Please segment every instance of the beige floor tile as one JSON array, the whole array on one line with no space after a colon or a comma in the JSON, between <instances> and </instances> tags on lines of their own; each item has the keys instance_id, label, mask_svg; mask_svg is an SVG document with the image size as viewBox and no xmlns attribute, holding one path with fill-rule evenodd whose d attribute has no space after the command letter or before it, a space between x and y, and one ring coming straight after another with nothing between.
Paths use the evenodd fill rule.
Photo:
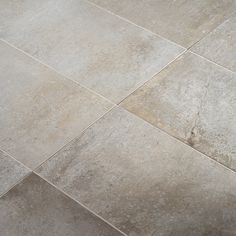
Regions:
<instances>
[{"instance_id":1,"label":"beige floor tile","mask_svg":"<svg viewBox=\"0 0 236 236\"><path fill-rule=\"evenodd\" d=\"M148 0L144 1L128 0L89 0L92 2L128 19L133 22L148 29L169 39L185 47L188 47L199 40L225 20L226 18L236 10L236 2L233 0L200 0L196 1L190 0Z\"/></svg>"},{"instance_id":2,"label":"beige floor tile","mask_svg":"<svg viewBox=\"0 0 236 236\"><path fill-rule=\"evenodd\" d=\"M231 18L226 21L198 43L194 46L191 50L217 63L235 72L236 72L236 14L234 14Z\"/></svg>"},{"instance_id":3,"label":"beige floor tile","mask_svg":"<svg viewBox=\"0 0 236 236\"><path fill-rule=\"evenodd\" d=\"M65 75L96 91L114 102L119 102L133 91L144 82L149 79L182 52L183 48L169 42L153 34L143 30L116 17L84 1L73 0L67 1L59 0L61 1L54 1L54 5L48 3L48 8L40 12L30 19L24 15L18 18L7 27L3 27L1 35L4 39L56 69ZM4 8L3 13L10 11L14 15L12 8L0 3L0 8Z\"/></svg>"},{"instance_id":4,"label":"beige floor tile","mask_svg":"<svg viewBox=\"0 0 236 236\"><path fill-rule=\"evenodd\" d=\"M92 214L80 205L59 191L36 175L32 174L21 183L15 187L0 199L0 234L6 236L43 236L41 235L50 236L114 236L119 236L123 235Z\"/></svg>"},{"instance_id":5,"label":"beige floor tile","mask_svg":"<svg viewBox=\"0 0 236 236\"><path fill-rule=\"evenodd\" d=\"M0 133L0 148L8 152L15 158L29 167L34 168L43 161L50 157L55 152L101 116L113 106L111 104L99 96L95 95L71 81L64 78L58 74L28 57L17 50L1 42L0 45Z\"/></svg>"},{"instance_id":6,"label":"beige floor tile","mask_svg":"<svg viewBox=\"0 0 236 236\"><path fill-rule=\"evenodd\" d=\"M82 135L67 146L37 170L39 174L80 201L91 209L105 218L130 236L167 236L171 235L180 236L207 236L234 235L236 231L236 181L234 173L182 143L166 134L121 108L115 108L92 126Z\"/></svg>"},{"instance_id":7,"label":"beige floor tile","mask_svg":"<svg viewBox=\"0 0 236 236\"><path fill-rule=\"evenodd\" d=\"M170 134L182 140L202 152L219 161L227 166L236 170L236 147L235 143L236 135L236 125L235 121L236 107L236 78L235 74L212 63L194 54L188 53L182 56L150 81L126 99L122 104L122 106L156 126L166 131Z\"/></svg>"}]
</instances>

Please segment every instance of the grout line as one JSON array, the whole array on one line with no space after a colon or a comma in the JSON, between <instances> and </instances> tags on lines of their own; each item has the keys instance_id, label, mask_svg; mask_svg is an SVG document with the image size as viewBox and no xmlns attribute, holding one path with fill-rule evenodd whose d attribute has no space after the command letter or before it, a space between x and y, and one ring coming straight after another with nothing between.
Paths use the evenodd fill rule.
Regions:
<instances>
[{"instance_id":1,"label":"grout line","mask_svg":"<svg viewBox=\"0 0 236 236\"><path fill-rule=\"evenodd\" d=\"M190 46L189 45L188 50L192 50L190 49L195 46L197 44L202 40L205 38L219 27L222 25L232 17L236 12L234 11L231 15L230 13L228 17L227 17L220 23L211 30L206 34L204 35L197 41Z\"/></svg>"},{"instance_id":2,"label":"grout line","mask_svg":"<svg viewBox=\"0 0 236 236\"><path fill-rule=\"evenodd\" d=\"M110 100L102 95L91 89L80 83L79 82L72 79L68 77L51 66L46 64L40 60L36 58L30 54L21 49L20 49L14 45L5 40L1 38L0 39L1 41L6 44L22 53L27 56L44 66L53 71L63 78L71 81L80 86L80 87L85 89L96 95L101 98L105 100L114 105L115 103Z\"/></svg>"},{"instance_id":3,"label":"grout line","mask_svg":"<svg viewBox=\"0 0 236 236\"><path fill-rule=\"evenodd\" d=\"M127 236L129 236L123 232L115 226L113 225L102 217L100 216L96 213L90 209L78 200L76 199L72 196L64 191L63 189L59 188L51 182L49 181L39 174L33 171L33 174L37 175L39 177L52 186L60 192L67 196L68 197L72 200L76 202L76 203L80 205L88 211L93 215L95 216L110 226L114 229L121 233L122 235Z\"/></svg>"},{"instance_id":4,"label":"grout line","mask_svg":"<svg viewBox=\"0 0 236 236\"><path fill-rule=\"evenodd\" d=\"M126 108L119 105L118 106L118 107L123 109L132 115L141 120L150 125L154 128L165 134L176 141L183 144L184 145L196 152L200 154L203 156L207 157L210 161L215 162L215 163L232 172L235 174L236 174L236 170L234 170L230 168L216 160L202 152L189 145L183 141L179 138L175 136L174 136L167 131L156 126L149 122L143 118L128 110Z\"/></svg>"},{"instance_id":5,"label":"grout line","mask_svg":"<svg viewBox=\"0 0 236 236\"><path fill-rule=\"evenodd\" d=\"M189 50L185 49L184 51L179 54L172 60L164 66L157 72L155 73L151 76L150 77L150 78L141 83L131 92L116 105L119 105L126 99L134 93L139 89L144 86L144 85L150 81L156 76L164 70L171 64L176 60L178 59Z\"/></svg>"},{"instance_id":6,"label":"grout line","mask_svg":"<svg viewBox=\"0 0 236 236\"><path fill-rule=\"evenodd\" d=\"M14 158L11 154L1 148L0 147L0 151L1 151L7 155L12 159L28 170L31 171L32 171L32 169L28 167L24 164L18 160Z\"/></svg>"},{"instance_id":7,"label":"grout line","mask_svg":"<svg viewBox=\"0 0 236 236\"><path fill-rule=\"evenodd\" d=\"M41 167L45 163L50 160L58 153L68 145L78 138L88 129L101 119L114 108L118 106L115 104L103 114L100 116L88 126L81 131L80 134L74 137L60 148L57 151L51 155L45 160L41 162L38 166L33 169L33 171L35 171Z\"/></svg>"},{"instance_id":8,"label":"grout line","mask_svg":"<svg viewBox=\"0 0 236 236\"><path fill-rule=\"evenodd\" d=\"M15 184L14 184L9 188L1 194L0 195L0 199L4 196L16 186L24 180L33 173L32 169L30 172L25 175L21 178L17 180Z\"/></svg>"},{"instance_id":9,"label":"grout line","mask_svg":"<svg viewBox=\"0 0 236 236\"><path fill-rule=\"evenodd\" d=\"M168 42L184 49L188 49L183 46L160 35L148 29L136 24L128 19L119 15L118 15L115 13L94 3L89 0L84 0L87 2L91 5L97 8L99 8L99 9L108 13L111 15L115 16L122 20L139 28L156 36L157 36L162 39L168 41Z\"/></svg>"},{"instance_id":10,"label":"grout line","mask_svg":"<svg viewBox=\"0 0 236 236\"><path fill-rule=\"evenodd\" d=\"M198 56L204 60L205 60L223 69L228 71L229 72L234 73L232 74L236 74L236 72L233 71L215 62L199 54L195 52L190 49L188 51L193 54L197 56Z\"/></svg>"}]
</instances>

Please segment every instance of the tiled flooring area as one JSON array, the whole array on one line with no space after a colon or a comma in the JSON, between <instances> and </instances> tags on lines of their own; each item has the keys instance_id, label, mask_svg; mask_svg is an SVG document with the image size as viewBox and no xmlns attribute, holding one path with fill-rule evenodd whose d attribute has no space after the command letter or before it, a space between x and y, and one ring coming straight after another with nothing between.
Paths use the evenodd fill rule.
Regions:
<instances>
[{"instance_id":1,"label":"tiled flooring area","mask_svg":"<svg viewBox=\"0 0 236 236\"><path fill-rule=\"evenodd\" d=\"M1 236L160 236L236 236L236 0L146 0L41 0L0 0L0 232Z\"/></svg>"}]
</instances>

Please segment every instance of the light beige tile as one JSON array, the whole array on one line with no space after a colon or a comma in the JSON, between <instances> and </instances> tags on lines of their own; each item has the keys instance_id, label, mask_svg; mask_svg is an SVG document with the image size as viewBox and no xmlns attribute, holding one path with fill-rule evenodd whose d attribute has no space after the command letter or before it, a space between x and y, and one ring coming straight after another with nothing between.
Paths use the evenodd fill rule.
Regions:
<instances>
[{"instance_id":1,"label":"light beige tile","mask_svg":"<svg viewBox=\"0 0 236 236\"><path fill-rule=\"evenodd\" d=\"M144 82L150 78L183 51L183 48L177 46L153 34L143 30L81 0L77 0L63 1L55 1L45 10L41 11L29 20L23 15L18 18L7 27L3 27L2 34L3 38L66 75L115 102L119 102L133 91ZM0 7L7 8L3 11L10 9L13 15L14 11L10 7L0 3Z\"/></svg>"},{"instance_id":2,"label":"light beige tile","mask_svg":"<svg viewBox=\"0 0 236 236\"><path fill-rule=\"evenodd\" d=\"M0 43L0 140L0 148L8 152L15 158L31 168L33 168L48 158L60 148L77 135L112 107L112 104L86 90L75 83L66 79L13 48L4 43Z\"/></svg>"},{"instance_id":3,"label":"light beige tile","mask_svg":"<svg viewBox=\"0 0 236 236\"><path fill-rule=\"evenodd\" d=\"M30 173L30 170L25 167L13 159L8 155L1 151L0 152L0 195L1 195L8 190L13 186L20 180L25 176Z\"/></svg>"},{"instance_id":4,"label":"light beige tile","mask_svg":"<svg viewBox=\"0 0 236 236\"><path fill-rule=\"evenodd\" d=\"M147 0L143 1L129 0L89 0L92 2L117 14L128 19L133 22L167 38L185 47L189 47L190 46L216 27L222 22L231 14L236 10L236 2L233 0L200 0L196 1L190 0Z\"/></svg>"},{"instance_id":5,"label":"light beige tile","mask_svg":"<svg viewBox=\"0 0 236 236\"><path fill-rule=\"evenodd\" d=\"M236 162L236 104L236 75L198 56L191 53L186 53L173 63L125 100L122 104L123 107L146 120L156 126L166 131L170 134L184 141L190 145L231 168L236 169L235 160Z\"/></svg>"},{"instance_id":6,"label":"light beige tile","mask_svg":"<svg viewBox=\"0 0 236 236\"><path fill-rule=\"evenodd\" d=\"M11 190L4 196L0 200L0 235L5 236L52 236L122 236L123 235L100 219L89 212L79 204L74 201L59 191L36 175L32 174L21 183Z\"/></svg>"},{"instance_id":7,"label":"light beige tile","mask_svg":"<svg viewBox=\"0 0 236 236\"><path fill-rule=\"evenodd\" d=\"M236 184L235 173L223 167L214 161L157 129L135 116L120 108L115 108L92 126L88 130L45 163L36 171L42 176L80 201L112 223L130 236L167 236L171 235L180 236L200 236L233 235L236 231Z\"/></svg>"},{"instance_id":8,"label":"light beige tile","mask_svg":"<svg viewBox=\"0 0 236 236\"><path fill-rule=\"evenodd\" d=\"M191 50L217 63L235 72L236 72L236 14L234 14L231 18L226 21L198 43L194 46Z\"/></svg>"}]
</instances>

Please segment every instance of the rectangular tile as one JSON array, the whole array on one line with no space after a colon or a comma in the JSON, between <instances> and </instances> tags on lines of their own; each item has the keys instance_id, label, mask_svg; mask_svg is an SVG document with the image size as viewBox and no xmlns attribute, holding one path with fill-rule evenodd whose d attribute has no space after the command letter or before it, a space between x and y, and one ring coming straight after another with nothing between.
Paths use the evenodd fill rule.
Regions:
<instances>
[{"instance_id":1,"label":"rectangular tile","mask_svg":"<svg viewBox=\"0 0 236 236\"><path fill-rule=\"evenodd\" d=\"M30 173L30 170L25 167L18 162L16 161L8 155L1 151L0 152L0 195L1 195L7 191L12 187L20 180L28 174Z\"/></svg>"},{"instance_id":2,"label":"rectangular tile","mask_svg":"<svg viewBox=\"0 0 236 236\"><path fill-rule=\"evenodd\" d=\"M182 56L138 90L126 99L122 104L123 107L146 120L156 126L187 143L195 148L231 168L236 170L236 122L235 118L236 110L236 78L235 74L197 56L190 53L188 53Z\"/></svg>"},{"instance_id":3,"label":"rectangular tile","mask_svg":"<svg viewBox=\"0 0 236 236\"><path fill-rule=\"evenodd\" d=\"M146 1L126 0L89 0L92 2L121 16L124 17L133 22L167 38L185 47L188 47L195 43L216 27L222 22L231 14L236 10L236 5L234 0L200 0L196 1L190 0L164 0L150 0Z\"/></svg>"},{"instance_id":4,"label":"rectangular tile","mask_svg":"<svg viewBox=\"0 0 236 236\"><path fill-rule=\"evenodd\" d=\"M29 20L24 14L18 17L10 24L5 23L8 27L3 27L1 35L6 40L51 66L70 78L77 81L113 101L117 103L127 96L144 82L150 78L181 53L184 49L140 28L126 22L84 1L77 0L61 1L51 1L46 10L42 10ZM8 18L15 13L9 4L6 6L5 2L0 2L0 8L4 9L2 15L7 14Z\"/></svg>"},{"instance_id":5,"label":"rectangular tile","mask_svg":"<svg viewBox=\"0 0 236 236\"><path fill-rule=\"evenodd\" d=\"M35 174L32 174L21 183L15 187L0 199L0 234L6 236L20 235L29 236L40 236L44 235L51 236L86 236L119 236L123 235L113 228L89 212L79 204L63 194Z\"/></svg>"},{"instance_id":6,"label":"rectangular tile","mask_svg":"<svg viewBox=\"0 0 236 236\"><path fill-rule=\"evenodd\" d=\"M20 161L29 167L33 169L77 135L112 107L110 103L98 96L90 92L71 81L63 78L63 77L15 49L2 42L0 42L0 107L0 148L6 151L16 159Z\"/></svg>"},{"instance_id":7,"label":"rectangular tile","mask_svg":"<svg viewBox=\"0 0 236 236\"><path fill-rule=\"evenodd\" d=\"M157 236L161 235L190 236L200 236L233 235L236 231L236 184L235 173L223 167L219 164L166 134L121 108L115 108L92 126L84 133L40 167L37 172L57 186L65 191L129 235L134 236Z\"/></svg>"},{"instance_id":8,"label":"rectangular tile","mask_svg":"<svg viewBox=\"0 0 236 236\"><path fill-rule=\"evenodd\" d=\"M236 72L236 14L234 14L234 15L218 27L212 32L191 48L191 50L217 63L235 72Z\"/></svg>"}]
</instances>

